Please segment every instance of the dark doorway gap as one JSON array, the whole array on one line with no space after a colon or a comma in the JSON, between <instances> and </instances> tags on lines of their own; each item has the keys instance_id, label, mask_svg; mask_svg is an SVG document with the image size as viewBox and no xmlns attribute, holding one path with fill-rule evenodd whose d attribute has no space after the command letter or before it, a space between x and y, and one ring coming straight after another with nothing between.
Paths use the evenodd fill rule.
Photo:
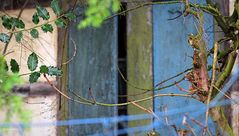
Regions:
<instances>
[{"instance_id":1,"label":"dark doorway gap","mask_svg":"<svg viewBox=\"0 0 239 136\"><path fill-rule=\"evenodd\" d=\"M127 78L127 43L126 39L127 41L126 35L127 37L126 22L126 16L124 15L119 15L118 18L118 66L124 77ZM127 95L127 87L126 83L121 76L119 72L118 75L118 94L119 96L123 95ZM127 115L127 106L122 106L118 107L118 115L121 116ZM119 122L118 125L118 129L122 129L127 128L127 121L123 122ZM127 102L127 97L118 97L118 103L122 103ZM126 3L121 3L122 5L121 9L122 8L124 11L126 8ZM127 136L127 134L122 134L118 136Z\"/></svg>"}]
</instances>

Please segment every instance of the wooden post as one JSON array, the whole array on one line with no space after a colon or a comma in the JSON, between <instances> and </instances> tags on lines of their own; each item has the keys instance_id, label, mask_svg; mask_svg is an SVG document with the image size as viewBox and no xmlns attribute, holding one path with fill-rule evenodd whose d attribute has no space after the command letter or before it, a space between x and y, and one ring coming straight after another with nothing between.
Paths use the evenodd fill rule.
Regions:
<instances>
[{"instance_id":1,"label":"wooden post","mask_svg":"<svg viewBox=\"0 0 239 136\"><path fill-rule=\"evenodd\" d=\"M92 95L96 101L106 103L117 103L118 93L118 85L117 56L118 32L117 28L118 24L117 17L112 18L107 21L99 28L95 28L89 27L84 29L78 30L76 26L83 18L82 14L85 9L81 7L77 7L76 12L79 16L76 21L71 24L69 28L69 35L68 40L69 44L68 49L68 58L70 58L75 54L73 61L68 64L68 91L72 91L77 94L87 99L92 100L92 97L88 94L92 92ZM75 102L69 101L68 110L68 115L69 119L78 119L106 117L110 117L117 116L117 107L110 107L87 105L83 105ZM105 135L116 135L117 123L106 123L102 122L102 124L92 124L69 126L68 135L76 136L79 135L90 135L94 134ZM71 97L77 99L77 97L69 92L68 92Z\"/></svg>"},{"instance_id":2,"label":"wooden post","mask_svg":"<svg viewBox=\"0 0 239 136\"><path fill-rule=\"evenodd\" d=\"M143 90L137 89L131 86L130 83L140 88L151 89L153 84L152 79L153 79L152 74L152 21L151 6L146 6L148 7L143 7L127 13L127 75L129 84L127 84L127 91L128 95L134 94L138 94L144 92ZM128 124L128 128L149 125L153 122L150 119L149 120L129 121ZM148 114L143 110L134 105L129 105L127 109L128 111L128 115L143 114ZM152 91L148 91L150 92L144 94L133 96L128 96L128 100L134 100L147 97L152 95ZM147 109L154 107L153 106L153 101L148 101L137 103ZM135 7L135 4L128 4L127 9ZM140 133L142 135L146 135L146 131L145 133ZM139 133L136 133L133 135L139 135ZM133 134L128 134L131 135Z\"/></svg>"}]
</instances>

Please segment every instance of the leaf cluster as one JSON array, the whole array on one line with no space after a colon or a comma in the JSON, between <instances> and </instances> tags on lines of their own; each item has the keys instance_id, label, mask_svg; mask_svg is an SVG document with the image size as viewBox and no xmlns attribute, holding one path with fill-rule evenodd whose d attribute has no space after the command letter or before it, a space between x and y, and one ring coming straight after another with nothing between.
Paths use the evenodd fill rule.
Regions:
<instances>
[{"instance_id":1,"label":"leaf cluster","mask_svg":"<svg viewBox=\"0 0 239 136\"><path fill-rule=\"evenodd\" d=\"M33 53L29 55L27 63L28 68L31 72L30 76L29 77L29 82L32 83L36 82L42 73L43 74L47 74L51 76L61 76L62 74L62 70L59 69L59 68L52 66L41 65L40 67L40 71L36 71L36 70L38 66L38 59L37 55L33 52Z\"/></svg>"},{"instance_id":2,"label":"leaf cluster","mask_svg":"<svg viewBox=\"0 0 239 136\"><path fill-rule=\"evenodd\" d=\"M40 27L41 27L41 30L46 33L49 32L53 32L53 25L49 22L52 22L48 20L50 19L50 14L48 10L44 7L40 5L36 5L36 10L32 17L32 23L36 25L36 26L28 30L31 32L29 32L32 38L37 38L39 37L39 33L37 29L35 28ZM29 29L25 29L25 24L21 19L14 17L10 17L6 15L3 15L1 18L3 27L8 30L11 31L14 29L17 29L17 31L15 31L7 33L0 33L0 41L4 43L8 43L10 41L10 37L9 35L10 33L14 33L16 41L20 43L23 37L23 32ZM63 12L59 4L59 1L57 0L52 0L51 5L51 7L57 17L58 18L54 20L55 25L60 28L66 28L68 22L73 20L77 17L76 16L72 11ZM39 25L39 24L42 20L44 23Z\"/></svg>"},{"instance_id":3,"label":"leaf cluster","mask_svg":"<svg viewBox=\"0 0 239 136\"><path fill-rule=\"evenodd\" d=\"M111 15L111 12L115 12L119 11L120 7L120 1L118 0L88 0L88 8L86 10L85 14L86 18L78 24L78 28L84 28L88 26L99 27L103 22L105 20Z\"/></svg>"},{"instance_id":4,"label":"leaf cluster","mask_svg":"<svg viewBox=\"0 0 239 136\"><path fill-rule=\"evenodd\" d=\"M9 122L12 121L12 117L15 115L17 115L20 119L21 122L25 123L29 122L30 118L30 113L29 111L24 109L23 106L23 102L21 97L14 94L13 94L11 89L17 84L21 84L22 82L22 81L19 76L16 72L19 69L17 65L15 60L11 60L11 69L14 73L12 74L8 73L8 68L6 60L5 61L4 57L0 56L0 98L0 109L3 110L3 108L6 112L6 114L5 121Z\"/></svg>"}]
</instances>

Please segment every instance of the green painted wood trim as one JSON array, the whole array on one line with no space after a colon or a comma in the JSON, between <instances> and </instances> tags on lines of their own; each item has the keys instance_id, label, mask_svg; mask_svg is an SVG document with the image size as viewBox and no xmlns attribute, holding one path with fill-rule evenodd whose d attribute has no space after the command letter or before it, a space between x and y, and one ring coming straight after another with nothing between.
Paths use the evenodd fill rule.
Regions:
<instances>
[{"instance_id":1,"label":"green painted wood trim","mask_svg":"<svg viewBox=\"0 0 239 136\"><path fill-rule=\"evenodd\" d=\"M140 88L145 88L149 89L153 87L152 70L152 22L151 7L145 7L132 11L127 14L127 75L129 84L127 84L127 94L137 94L144 91L135 88L129 85L132 84ZM146 112L139 108L134 105L130 105L127 107L128 115L142 114L146 114ZM128 127L132 127L143 126L151 123L153 120L142 120L138 121L132 121L128 122ZM129 96L128 99L129 100L144 98L152 95L153 91L149 93L137 96ZM148 101L137 103L146 108L153 108L153 100ZM145 135L141 133L135 135ZM133 8L128 6L127 8Z\"/></svg>"}]
</instances>

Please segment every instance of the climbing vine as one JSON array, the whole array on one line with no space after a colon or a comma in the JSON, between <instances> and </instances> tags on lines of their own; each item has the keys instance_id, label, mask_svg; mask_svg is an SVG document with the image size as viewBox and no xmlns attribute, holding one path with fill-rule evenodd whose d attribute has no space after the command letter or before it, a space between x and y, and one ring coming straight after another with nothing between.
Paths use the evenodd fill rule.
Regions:
<instances>
[{"instance_id":1,"label":"climbing vine","mask_svg":"<svg viewBox=\"0 0 239 136\"><path fill-rule=\"evenodd\" d=\"M187 72L186 76L181 80L179 82L186 79L191 83L191 87L187 90L188 94L183 95L175 94L165 94L165 96L182 96L194 98L208 104L221 91L217 91L224 86L223 85L230 75L234 64L239 46L239 0L235 0L235 10L231 16L223 16L214 2L209 0L204 5L195 3L191 3L187 0L178 0L165 2L145 2L131 9L120 11L120 0L89 0L83 3L87 5L84 15L85 19L78 23L78 29L82 29L86 27L99 27L106 20L115 16L124 14L133 10L146 6L158 4L173 4L180 3L184 5L184 12L181 16L186 16L191 15L198 20L198 33L195 35L189 35L188 38L189 43L194 50L193 55L193 61L192 68L183 73ZM37 3L35 5L35 11L32 17L32 22L35 26L30 28L25 28L25 22L19 17L13 17L7 14L1 14L1 24L9 32L0 32L0 41L5 44L2 50L2 54L0 58L0 108L2 109L6 108L8 114L6 118L9 122L13 113L17 113L25 123L28 120L27 115L22 108L22 99L11 92L11 89L17 84L21 83L20 75L19 71L21 68L16 60L12 59L8 62L4 59L10 41L15 37L15 41L19 43L23 41L23 36L26 32L34 39L39 38L39 31L46 33L51 33L54 29L53 25L63 29L67 28L70 22L75 20L77 17L73 9L63 10L58 0L52 0L50 6L56 16L56 19L51 18L48 10L44 7ZM108 104L86 99L76 94L75 94L80 100L75 100L64 94L51 83L47 77L48 76L61 76L63 71L55 66L38 65L38 55L33 51L28 57L27 62L27 66L30 72L29 75L29 83L35 83L42 74L49 84L57 91L67 99L77 102L90 105L113 106L118 106L132 104L137 105L136 102L147 100L155 97L159 97L160 95L147 98L141 100L137 100L121 104ZM207 51L208 47L204 39L204 29L203 31L204 20L203 13L208 13L212 15L217 22L218 26L221 28L225 35L225 37L215 42L215 47ZM218 111L220 120L215 116L214 121L231 135L231 129L228 124L224 116L220 109L215 109L214 113ZM214 61L211 68L208 67L207 57L214 54ZM230 46L225 50L216 50L225 42L230 42ZM141 89L147 91L160 90L157 85L151 89ZM212 76L210 79L208 72L212 70ZM125 82L129 83L123 76ZM76 0L74 4L78 4ZM207 111L207 116L210 111ZM178 86L176 82L174 85Z\"/></svg>"}]
</instances>

